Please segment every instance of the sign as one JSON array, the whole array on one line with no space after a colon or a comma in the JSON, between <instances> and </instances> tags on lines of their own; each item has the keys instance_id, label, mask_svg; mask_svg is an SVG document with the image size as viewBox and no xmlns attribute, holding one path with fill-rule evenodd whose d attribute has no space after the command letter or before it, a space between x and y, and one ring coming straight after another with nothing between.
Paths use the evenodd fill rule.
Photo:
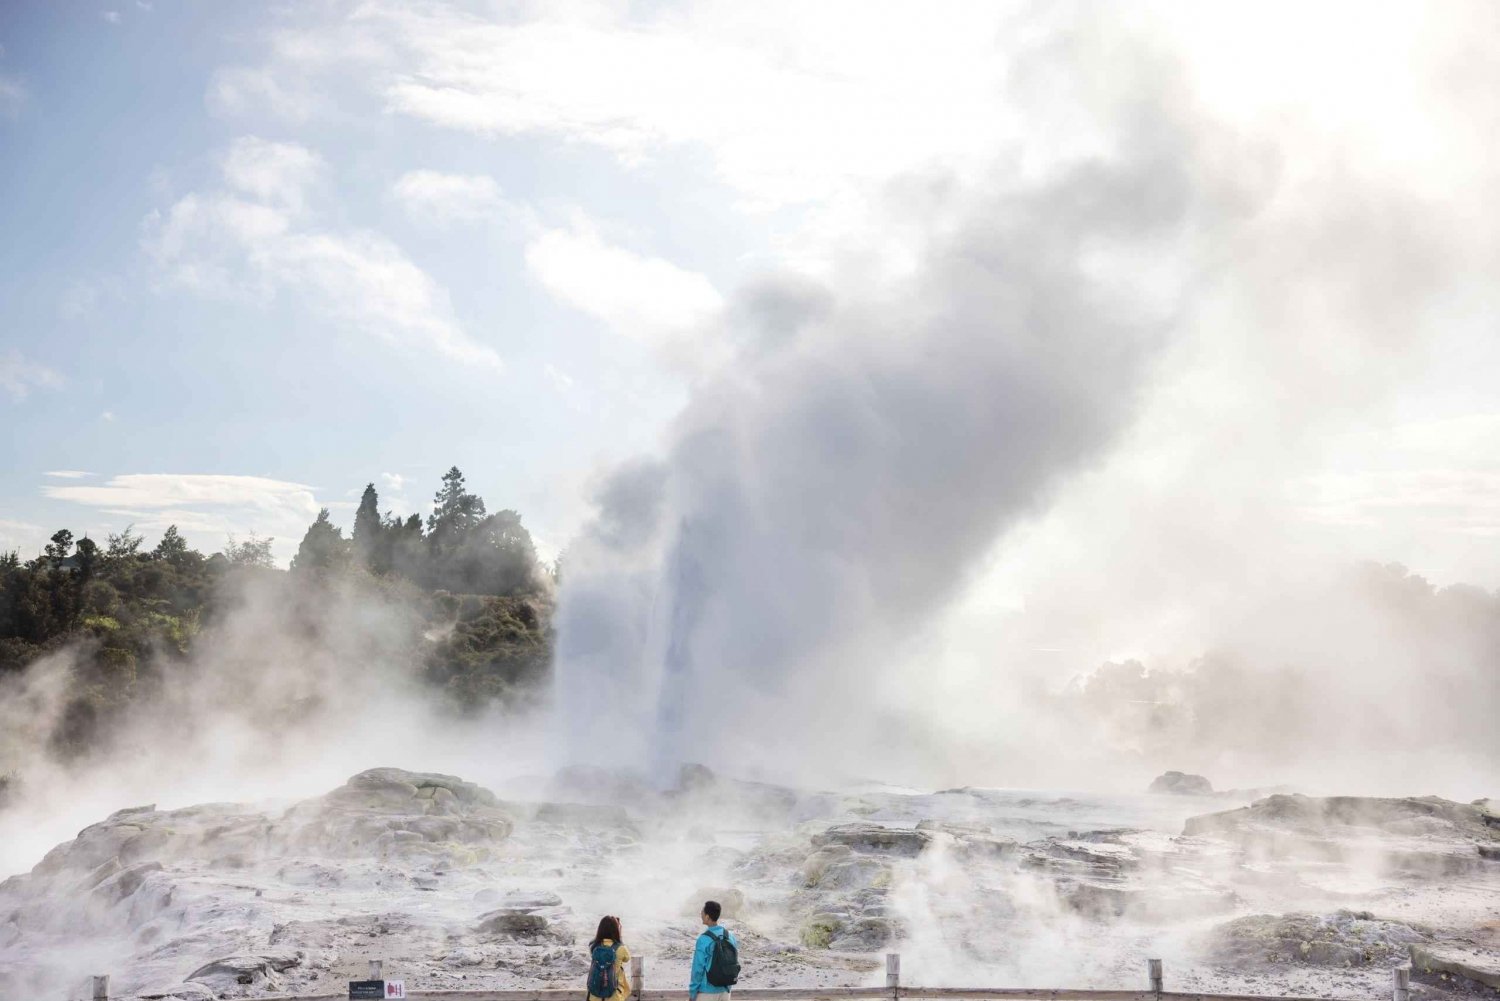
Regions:
<instances>
[{"instance_id":1,"label":"sign","mask_svg":"<svg viewBox=\"0 0 1500 1001\"><path fill-rule=\"evenodd\" d=\"M351 1001L404 1001L407 997L403 980L366 980L366 981L350 981L348 997Z\"/></svg>"},{"instance_id":2,"label":"sign","mask_svg":"<svg viewBox=\"0 0 1500 1001\"><path fill-rule=\"evenodd\" d=\"M406 994L403 981L385 981L385 993L384 997L389 1001L392 999L406 999Z\"/></svg>"}]
</instances>

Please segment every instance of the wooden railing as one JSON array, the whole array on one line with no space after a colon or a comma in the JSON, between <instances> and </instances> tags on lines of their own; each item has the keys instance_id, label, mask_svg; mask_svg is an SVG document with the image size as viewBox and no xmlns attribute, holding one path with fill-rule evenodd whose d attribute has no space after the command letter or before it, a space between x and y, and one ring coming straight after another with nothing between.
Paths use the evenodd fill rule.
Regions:
<instances>
[{"instance_id":1,"label":"wooden railing","mask_svg":"<svg viewBox=\"0 0 1500 1001\"><path fill-rule=\"evenodd\" d=\"M1162 960L1147 960L1148 989L1132 990L1006 987L1002 988L920 987L900 983L900 954L886 955L886 985L882 987L803 987L734 989L732 1001L830 1001L859 998L875 1001L900 1001L904 998L961 1001L985 1001L1007 999L1022 1001L1331 1001L1325 998L1164 991ZM405 996L413 1001L580 1001L580 989L458 990L408 989ZM687 990L645 990L644 963L641 957L631 958L631 1001L687 1001ZM345 1001L345 992L308 995L260 995L255 1001ZM1392 1001L1410 1001L1409 966L1393 969ZM111 1001L108 975L92 977L92 1001ZM369 980L382 980L382 961L370 961Z\"/></svg>"}]
</instances>

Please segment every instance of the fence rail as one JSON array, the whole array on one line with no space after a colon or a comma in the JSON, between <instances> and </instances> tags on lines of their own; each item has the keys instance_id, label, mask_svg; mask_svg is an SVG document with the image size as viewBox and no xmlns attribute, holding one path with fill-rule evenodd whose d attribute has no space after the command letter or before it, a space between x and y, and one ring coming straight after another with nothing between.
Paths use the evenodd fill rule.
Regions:
<instances>
[{"instance_id":1,"label":"fence rail","mask_svg":"<svg viewBox=\"0 0 1500 1001\"><path fill-rule=\"evenodd\" d=\"M1005 987L1001 988L936 987L912 986L900 983L900 956L893 953L886 956L886 987L805 987L736 989L732 993L733 1001L840 1001L844 999L870 999L874 1001L901 1001L906 998L939 1001L1337 1001L1341 999L1165 991L1161 959L1147 960L1149 990L1133 990ZM404 996L412 1001L579 1001L579 988L509 990L466 990L422 989L408 990ZM632 958L630 1001L687 1001L687 990L645 990L643 957ZM345 1001L347 995L341 992L306 995L261 995L256 1001ZM1410 967L1393 969L1392 1001L1410 1001ZM92 1001L124 1001L124 996L110 994L110 976L92 976ZM382 980L382 961L374 960L369 963L369 980Z\"/></svg>"}]
</instances>

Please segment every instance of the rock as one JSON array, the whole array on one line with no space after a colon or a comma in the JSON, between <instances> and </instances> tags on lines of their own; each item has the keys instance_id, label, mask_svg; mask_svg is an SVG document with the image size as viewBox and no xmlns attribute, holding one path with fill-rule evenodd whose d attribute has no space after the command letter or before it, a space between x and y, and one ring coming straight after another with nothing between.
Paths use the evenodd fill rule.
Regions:
<instances>
[{"instance_id":1,"label":"rock","mask_svg":"<svg viewBox=\"0 0 1500 1001\"><path fill-rule=\"evenodd\" d=\"M844 916L833 914L821 913L814 915L805 922L799 932L799 938L804 946L815 949L829 949L835 936L843 929Z\"/></svg>"},{"instance_id":2,"label":"rock","mask_svg":"<svg viewBox=\"0 0 1500 1001\"><path fill-rule=\"evenodd\" d=\"M915 857L931 843L932 835L927 831L911 828L895 828L866 823L857 823L833 826L812 838L812 844L817 847L842 846L858 851Z\"/></svg>"},{"instance_id":3,"label":"rock","mask_svg":"<svg viewBox=\"0 0 1500 1001\"><path fill-rule=\"evenodd\" d=\"M801 869L802 884L807 888L847 890L890 885L891 877L889 864L879 859L856 855L845 846L834 846L814 853L806 859Z\"/></svg>"},{"instance_id":4,"label":"rock","mask_svg":"<svg viewBox=\"0 0 1500 1001\"><path fill-rule=\"evenodd\" d=\"M517 938L529 938L538 936L548 931L549 923L545 917L531 913L509 910L501 910L481 916L477 931L484 935Z\"/></svg>"},{"instance_id":5,"label":"rock","mask_svg":"<svg viewBox=\"0 0 1500 1001\"><path fill-rule=\"evenodd\" d=\"M273 954L232 956L216 960L198 968L184 980L191 982L200 982L219 991L232 985L245 985L267 989L275 989L280 986L277 974L300 964L302 958L294 953L275 953Z\"/></svg>"},{"instance_id":6,"label":"rock","mask_svg":"<svg viewBox=\"0 0 1500 1001\"><path fill-rule=\"evenodd\" d=\"M1412 944L1426 940L1426 933L1403 923L1378 919L1368 912L1341 910L1327 916L1299 913L1280 915L1252 915L1223 923L1211 931L1206 948L1214 961L1248 968L1264 963L1301 964L1321 966L1352 967L1376 963L1393 965L1405 957Z\"/></svg>"},{"instance_id":7,"label":"rock","mask_svg":"<svg viewBox=\"0 0 1500 1001\"><path fill-rule=\"evenodd\" d=\"M108 878L100 882L91 895L96 900L109 905L119 903L139 890L150 874L163 871L162 863L153 861L136 863L120 869Z\"/></svg>"},{"instance_id":8,"label":"rock","mask_svg":"<svg viewBox=\"0 0 1500 1001\"><path fill-rule=\"evenodd\" d=\"M1213 795L1213 789L1209 780L1203 776L1175 771L1167 771L1152 781L1147 791L1153 793L1180 795Z\"/></svg>"},{"instance_id":9,"label":"rock","mask_svg":"<svg viewBox=\"0 0 1500 1001\"><path fill-rule=\"evenodd\" d=\"M1423 974L1449 974L1481 985L1500 992L1500 955L1462 947L1456 944L1434 945L1414 942L1409 948L1413 970Z\"/></svg>"},{"instance_id":10,"label":"rock","mask_svg":"<svg viewBox=\"0 0 1500 1001\"><path fill-rule=\"evenodd\" d=\"M499 895L499 909L518 912L526 912L559 907L564 902L557 894L547 891L517 891Z\"/></svg>"},{"instance_id":11,"label":"rock","mask_svg":"<svg viewBox=\"0 0 1500 1001\"><path fill-rule=\"evenodd\" d=\"M1478 805L1462 804L1435 797L1403 798L1343 797L1322 798L1293 795L1274 795L1238 809L1189 818L1184 825L1184 835L1221 837L1262 856L1367 865L1373 857L1384 869L1426 878L1469 873L1489 865L1482 848L1500 846L1500 830L1490 826Z\"/></svg>"},{"instance_id":12,"label":"rock","mask_svg":"<svg viewBox=\"0 0 1500 1001\"><path fill-rule=\"evenodd\" d=\"M842 924L832 938L828 947L840 951L863 952L877 951L888 945L894 937L894 925L889 919L882 917L862 917Z\"/></svg>"},{"instance_id":13,"label":"rock","mask_svg":"<svg viewBox=\"0 0 1500 1001\"><path fill-rule=\"evenodd\" d=\"M714 787L718 780L716 774L705 765L694 763L683 764L680 769L676 789L680 791L690 791Z\"/></svg>"},{"instance_id":14,"label":"rock","mask_svg":"<svg viewBox=\"0 0 1500 1001\"><path fill-rule=\"evenodd\" d=\"M684 902L680 912L685 916L695 916L700 915L703 903L709 900L717 901L721 905L723 917L734 919L742 916L746 906L746 899L744 893L737 889L708 887L697 890Z\"/></svg>"},{"instance_id":15,"label":"rock","mask_svg":"<svg viewBox=\"0 0 1500 1001\"><path fill-rule=\"evenodd\" d=\"M1489 840L1489 824L1481 808L1473 804L1462 804L1434 797L1383 798L1367 797L1310 797L1298 794L1284 795L1271 795L1243 808L1190 818L1183 829L1186 835L1233 833L1255 823L1303 833L1320 834L1332 827L1382 831L1395 827L1397 833L1403 833L1401 826L1415 820L1429 820L1435 827L1458 836Z\"/></svg>"}]
</instances>

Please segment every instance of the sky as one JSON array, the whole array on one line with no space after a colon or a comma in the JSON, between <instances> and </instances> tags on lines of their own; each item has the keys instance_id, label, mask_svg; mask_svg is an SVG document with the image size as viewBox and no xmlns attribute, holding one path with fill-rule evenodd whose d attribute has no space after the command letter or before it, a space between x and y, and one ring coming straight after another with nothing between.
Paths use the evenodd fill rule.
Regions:
<instances>
[{"instance_id":1,"label":"sky","mask_svg":"<svg viewBox=\"0 0 1500 1001\"><path fill-rule=\"evenodd\" d=\"M516 508L549 558L584 528L614 470L666 451L685 411L738 363L766 314L758 290L803 280L841 301L909 275L942 190L983 184L1001 162L1018 176L1044 175L1094 141L1072 106L1027 78L1059 28L1100 19L1095 9L1070 5L802 3L344 3L228 5L136 1L0 6L0 412L8 454L0 469L0 545L32 557L57 527L99 538L132 523L151 540L173 522L203 551L221 549L229 535L270 535L283 562L322 505L347 528L366 482L395 514L425 513L443 470L457 464L491 509ZM1245 164L1260 197L1284 208L1306 193L1376 185L1442 226L1441 253L1400 258L1399 218L1352 204L1346 231L1308 231L1245 267L1273 268L1296 249L1333 257L1388 245L1391 282L1438 270L1420 314L1371 310L1352 335L1323 338L1315 302L1277 313L1260 300L1227 317L1206 312L1152 364L1110 440L992 540L960 607L976 615L1025 603L1056 566L1104 594L1139 576L1145 551L1217 552L1247 538L1276 541L1258 552L1401 562L1439 582L1500 583L1500 338L1495 337L1492 129L1499 119L1475 41L1496 26L1483 5L1326 4L1308 12L1290 5L1139 4L1089 28L1100 76L1078 84L1101 101L1131 92L1105 69L1124 40L1164 54L1159 68ZM1133 260L1121 282L1174 281ZM1238 268L1243 247L1221 242L1203 251Z\"/></svg>"}]
</instances>

